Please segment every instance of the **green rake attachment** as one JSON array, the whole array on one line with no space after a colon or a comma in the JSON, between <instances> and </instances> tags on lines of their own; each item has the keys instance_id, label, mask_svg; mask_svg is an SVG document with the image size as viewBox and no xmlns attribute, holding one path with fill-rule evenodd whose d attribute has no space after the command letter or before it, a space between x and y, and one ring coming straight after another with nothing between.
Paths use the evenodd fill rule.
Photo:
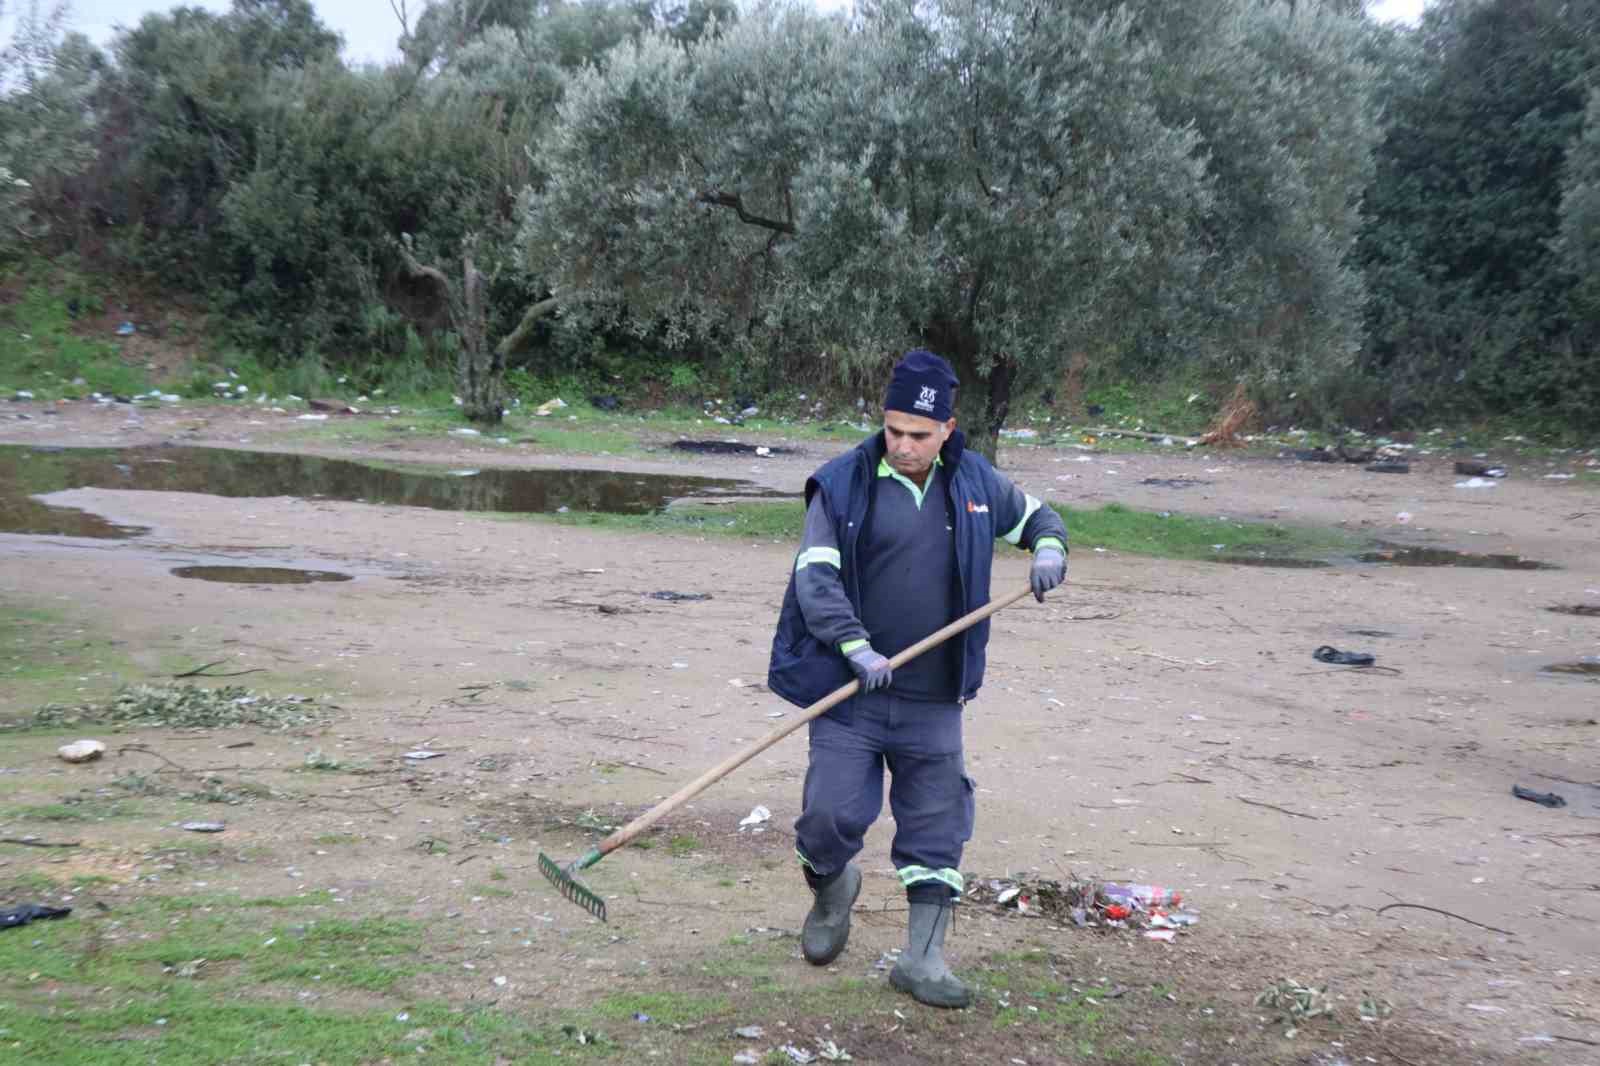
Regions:
<instances>
[{"instance_id":1,"label":"green rake attachment","mask_svg":"<svg viewBox=\"0 0 1600 1066\"><path fill-rule=\"evenodd\" d=\"M594 865L611 852L626 845L663 817L791 733L855 694L859 688L859 681L851 681L805 709L796 717L767 736L734 753L628 824L616 830L581 857L563 866L541 852L538 857L539 870L565 898L579 905L603 922L607 920L607 906L600 896L576 879L576 873ZM897 669L917 656L1030 594L1031 588L1024 584L1019 590L994 600L942 628L890 658L890 667Z\"/></svg>"},{"instance_id":2,"label":"green rake attachment","mask_svg":"<svg viewBox=\"0 0 1600 1066\"><path fill-rule=\"evenodd\" d=\"M603 922L608 919L605 901L575 878L575 873L600 861L604 853L596 847L564 868L542 852L538 856L539 869L564 897L587 910Z\"/></svg>"}]
</instances>

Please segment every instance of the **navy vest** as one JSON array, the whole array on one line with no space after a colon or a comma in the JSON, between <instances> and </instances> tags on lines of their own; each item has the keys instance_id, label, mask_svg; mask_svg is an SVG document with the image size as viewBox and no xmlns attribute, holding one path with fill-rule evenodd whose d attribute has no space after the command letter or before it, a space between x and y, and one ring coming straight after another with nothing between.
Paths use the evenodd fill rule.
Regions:
<instances>
[{"instance_id":1,"label":"navy vest","mask_svg":"<svg viewBox=\"0 0 1600 1066\"><path fill-rule=\"evenodd\" d=\"M1001 483L986 458L965 450L963 433L957 430L942 448L946 511L954 518L955 602L958 617L985 605L990 600L990 579L995 539L1007 531L994 528ZM825 464L808 480L805 489L806 506L820 491L840 548L842 584L859 619L862 615L862 595L855 549L868 520L878 465L886 452L881 430L847 453ZM855 678L840 651L817 642L807 627L798 603L792 567L769 659L768 687L795 706L807 707ZM963 701L973 698L982 684L990 626L986 619L948 641L958 665L957 689ZM952 619L930 620L928 633L947 624ZM940 506L940 501L929 498L923 506Z\"/></svg>"}]
</instances>

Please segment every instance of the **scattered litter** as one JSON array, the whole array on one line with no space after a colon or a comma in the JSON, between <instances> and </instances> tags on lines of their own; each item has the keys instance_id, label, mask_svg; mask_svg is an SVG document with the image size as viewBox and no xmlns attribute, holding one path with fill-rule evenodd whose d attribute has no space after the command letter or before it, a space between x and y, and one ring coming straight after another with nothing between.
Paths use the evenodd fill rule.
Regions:
<instances>
[{"instance_id":1,"label":"scattered litter","mask_svg":"<svg viewBox=\"0 0 1600 1066\"><path fill-rule=\"evenodd\" d=\"M24 400L31 400L35 398L35 394L31 391L27 390L17 390L14 395L14 399L19 401Z\"/></svg>"},{"instance_id":2,"label":"scattered litter","mask_svg":"<svg viewBox=\"0 0 1600 1066\"><path fill-rule=\"evenodd\" d=\"M844 1049L840 1047L831 1040L824 1040L819 1043L817 1055L822 1059L828 1061L852 1061L852 1056Z\"/></svg>"},{"instance_id":3,"label":"scattered litter","mask_svg":"<svg viewBox=\"0 0 1600 1066\"><path fill-rule=\"evenodd\" d=\"M1199 915L1175 911L1182 903L1182 894L1159 886L1114 882L1101 883L1075 879L1064 883L1055 880L975 879L968 882L966 898L974 904L991 904L1003 910L1013 910L1021 914L1035 914L1057 922L1071 921L1075 926L1165 930L1174 934L1199 923Z\"/></svg>"},{"instance_id":4,"label":"scattered litter","mask_svg":"<svg viewBox=\"0 0 1600 1066\"><path fill-rule=\"evenodd\" d=\"M1461 475L1494 478L1504 478L1507 473L1505 468L1497 466L1478 460L1457 460L1454 465L1454 472Z\"/></svg>"},{"instance_id":5,"label":"scattered litter","mask_svg":"<svg viewBox=\"0 0 1600 1066\"><path fill-rule=\"evenodd\" d=\"M815 1061L816 1057L813 1053L790 1044L785 1044L778 1049L793 1062L802 1065Z\"/></svg>"},{"instance_id":6,"label":"scattered litter","mask_svg":"<svg viewBox=\"0 0 1600 1066\"><path fill-rule=\"evenodd\" d=\"M1496 487L1498 482L1480 477L1472 477L1465 481L1455 483L1455 488L1474 489Z\"/></svg>"},{"instance_id":7,"label":"scattered litter","mask_svg":"<svg viewBox=\"0 0 1600 1066\"><path fill-rule=\"evenodd\" d=\"M298 420L307 421L327 421L330 415L317 413L309 413L297 416Z\"/></svg>"},{"instance_id":8,"label":"scattered litter","mask_svg":"<svg viewBox=\"0 0 1600 1066\"><path fill-rule=\"evenodd\" d=\"M444 756L445 752L423 749L418 749L404 754L403 758L409 760L420 761L427 760Z\"/></svg>"},{"instance_id":9,"label":"scattered litter","mask_svg":"<svg viewBox=\"0 0 1600 1066\"><path fill-rule=\"evenodd\" d=\"M635 1012L632 1017L634 1021L642 1024L652 1022L651 1016L646 1013L640 1012ZM504 978L499 978L496 982L503 983Z\"/></svg>"},{"instance_id":10,"label":"scattered litter","mask_svg":"<svg viewBox=\"0 0 1600 1066\"><path fill-rule=\"evenodd\" d=\"M739 1066L757 1066L761 1061L761 1054L755 1050L747 1049L734 1054L731 1061Z\"/></svg>"},{"instance_id":11,"label":"scattered litter","mask_svg":"<svg viewBox=\"0 0 1600 1066\"><path fill-rule=\"evenodd\" d=\"M760 1040L764 1035L764 1027L757 1025L750 1025L736 1028L734 1032L735 1036L745 1039L752 1040Z\"/></svg>"},{"instance_id":12,"label":"scattered litter","mask_svg":"<svg viewBox=\"0 0 1600 1066\"><path fill-rule=\"evenodd\" d=\"M1369 653L1341 651L1329 645L1322 645L1313 652L1313 658L1321 662L1339 665L1362 666L1372 666L1375 662L1375 656Z\"/></svg>"},{"instance_id":13,"label":"scattered litter","mask_svg":"<svg viewBox=\"0 0 1600 1066\"><path fill-rule=\"evenodd\" d=\"M1539 792L1515 784L1512 789L1513 795L1517 798L1530 801L1549 808L1558 808L1566 806L1566 800L1561 795L1551 792Z\"/></svg>"},{"instance_id":14,"label":"scattered litter","mask_svg":"<svg viewBox=\"0 0 1600 1066\"><path fill-rule=\"evenodd\" d=\"M1565 480L1574 479L1575 475L1568 473L1554 473L1545 475L1543 479L1552 480Z\"/></svg>"},{"instance_id":15,"label":"scattered litter","mask_svg":"<svg viewBox=\"0 0 1600 1066\"><path fill-rule=\"evenodd\" d=\"M538 406L534 412L537 417L548 417L556 411L567 407L568 405L560 397L556 397Z\"/></svg>"},{"instance_id":16,"label":"scattered litter","mask_svg":"<svg viewBox=\"0 0 1600 1066\"><path fill-rule=\"evenodd\" d=\"M115 331L116 335L121 336L130 336L136 333L136 327L134 323L128 321L124 321L119 325Z\"/></svg>"},{"instance_id":17,"label":"scattered litter","mask_svg":"<svg viewBox=\"0 0 1600 1066\"><path fill-rule=\"evenodd\" d=\"M1410 512L1402 511L1396 514L1396 521L1400 524L1408 524L1413 520L1413 516Z\"/></svg>"},{"instance_id":18,"label":"scattered litter","mask_svg":"<svg viewBox=\"0 0 1600 1066\"><path fill-rule=\"evenodd\" d=\"M1465 1004L1466 1009L1482 1013L1506 1013L1506 1008L1488 1004Z\"/></svg>"},{"instance_id":19,"label":"scattered litter","mask_svg":"<svg viewBox=\"0 0 1600 1066\"><path fill-rule=\"evenodd\" d=\"M785 716L786 712L782 710L775 710L767 713L767 717L770 719L777 719Z\"/></svg>"},{"instance_id":20,"label":"scattered litter","mask_svg":"<svg viewBox=\"0 0 1600 1066\"><path fill-rule=\"evenodd\" d=\"M757 805L752 810L739 824L741 829L752 826L759 825L771 819L771 811L763 805Z\"/></svg>"},{"instance_id":21,"label":"scattered litter","mask_svg":"<svg viewBox=\"0 0 1600 1066\"><path fill-rule=\"evenodd\" d=\"M479 430L468 428L457 428L449 431L449 435L461 437L477 437L482 435Z\"/></svg>"},{"instance_id":22,"label":"scattered litter","mask_svg":"<svg viewBox=\"0 0 1600 1066\"><path fill-rule=\"evenodd\" d=\"M762 457L770 457L772 454L772 448L765 446L758 446L755 450L755 455Z\"/></svg>"},{"instance_id":23,"label":"scattered litter","mask_svg":"<svg viewBox=\"0 0 1600 1066\"><path fill-rule=\"evenodd\" d=\"M180 828L185 831L205 833L220 833L226 829L225 823L212 821L188 821L180 824Z\"/></svg>"},{"instance_id":24,"label":"scattered litter","mask_svg":"<svg viewBox=\"0 0 1600 1066\"><path fill-rule=\"evenodd\" d=\"M18 927L34 921L64 918L71 913L72 907L57 908L36 904L25 904L0 912L0 929Z\"/></svg>"},{"instance_id":25,"label":"scattered litter","mask_svg":"<svg viewBox=\"0 0 1600 1066\"><path fill-rule=\"evenodd\" d=\"M1170 942L1175 938L1177 934L1176 930L1170 929L1151 929L1145 931L1143 935L1147 939Z\"/></svg>"},{"instance_id":26,"label":"scattered litter","mask_svg":"<svg viewBox=\"0 0 1600 1066\"><path fill-rule=\"evenodd\" d=\"M646 593L648 598L669 602L687 602L708 601L712 599L711 594L699 593L683 593L667 590Z\"/></svg>"},{"instance_id":27,"label":"scattered litter","mask_svg":"<svg viewBox=\"0 0 1600 1066\"><path fill-rule=\"evenodd\" d=\"M83 739L58 747L58 757L69 763L81 763L95 760L100 758L106 750L105 744L97 740L89 739Z\"/></svg>"}]
</instances>

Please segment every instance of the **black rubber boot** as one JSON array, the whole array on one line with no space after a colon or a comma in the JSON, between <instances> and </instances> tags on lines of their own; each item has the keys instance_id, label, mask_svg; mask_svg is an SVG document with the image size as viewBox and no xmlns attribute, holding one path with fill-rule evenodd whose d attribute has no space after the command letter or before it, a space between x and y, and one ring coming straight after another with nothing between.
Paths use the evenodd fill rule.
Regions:
<instances>
[{"instance_id":1,"label":"black rubber boot","mask_svg":"<svg viewBox=\"0 0 1600 1066\"><path fill-rule=\"evenodd\" d=\"M843 870L830 879L819 883L808 870L807 879L814 893L814 903L805 920L801 937L803 956L813 965L824 966L833 962L845 948L850 930L850 912L862 886L862 874L855 864L847 864Z\"/></svg>"},{"instance_id":2,"label":"black rubber boot","mask_svg":"<svg viewBox=\"0 0 1600 1066\"><path fill-rule=\"evenodd\" d=\"M920 1003L940 1008L965 1008L972 1004L972 993L950 970L943 956L945 936L953 911L952 904L911 901L907 947L890 974L890 983L896 990L907 993Z\"/></svg>"}]
</instances>

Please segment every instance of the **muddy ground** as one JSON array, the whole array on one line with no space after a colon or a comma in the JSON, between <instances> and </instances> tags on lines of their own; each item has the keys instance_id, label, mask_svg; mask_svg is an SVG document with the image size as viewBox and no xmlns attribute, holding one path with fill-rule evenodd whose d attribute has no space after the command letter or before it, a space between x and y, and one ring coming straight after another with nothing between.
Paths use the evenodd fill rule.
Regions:
<instances>
[{"instance_id":1,"label":"muddy ground","mask_svg":"<svg viewBox=\"0 0 1600 1066\"><path fill-rule=\"evenodd\" d=\"M151 530L125 542L0 535L0 604L51 613L35 635L82 674L0 692L0 718L220 660L255 689L316 695L337 707L325 729L103 732L113 757L76 768L55 761L58 733L0 735L0 834L81 840L66 851L0 845L0 886L94 872L98 901L199 890L261 896L329 889L332 909L413 919L429 930L410 994L531 1011L576 1010L609 991L711 988L740 1000L741 981L795 995L858 978L866 1006L832 1019L856 1061L1450 1062L1600 1063L1600 688L1592 677L1541 670L1600 654L1600 619L1550 609L1600 603L1600 482L1576 460L1513 460L1512 476L1490 489L1461 489L1444 452L1396 476L1239 453L1103 453L1011 446L1002 465L1026 489L1059 502L1340 525L1385 541L1524 555L1560 568L1536 571L1343 565L1313 570L1258 568L1074 551L1068 584L1041 607L1027 600L995 619L988 683L967 714L968 768L980 786L978 827L962 865L981 875L1151 881L1184 891L1202 922L1170 944L969 909L951 936L954 964L984 986L974 1011L938 1017L888 992L879 960L902 940L903 898L888 861L888 812L868 839L856 930L846 955L823 973L805 966L791 937L808 903L791 854L806 749L801 736L776 746L588 878L611 902L604 927L550 891L533 864L539 849L564 859L783 719L786 705L760 687L792 545L614 532L489 516L316 500L76 490L49 499ZM51 445L187 443L445 463L551 465L724 475L791 492L840 445L805 442L785 458L582 457L436 435L380 444L306 437L292 420L215 408L150 412L130 421L125 407L72 406L52 416L9 404L0 442ZM211 857L174 868L161 849L194 842L173 823L199 814L174 799L147 801L141 815L50 826L14 812L101 789L133 770L183 781L176 767L263 786L267 794L220 810L228 825ZM1087 1051L1045 1028L1009 1025L1009 993L983 978L1016 957L1042 959L1060 980L1144 990L1117 1022L1120 1049ZM1330 988L1341 1013L1286 1040L1252 998L1281 975ZM175 579L172 566L228 562L345 571L354 581L268 588ZM679 1054L642 1024L616 1032L623 1057ZM1321 644L1375 653L1378 670L1322 665L1310 653ZM1394 1005L1382 1023L1360 1023L1355 1005L1367 992ZM1024 582L1027 562L1013 553L997 561L997 588ZM1562 793L1561 810L1514 799L1513 784ZM827 1018L797 1006L793 1033L816 1040ZM768 966L757 975L727 954L760 949ZM759 834L738 827L757 804L773 812ZM339 761L338 771L306 771L313 750ZM663 590L711 596L673 604L646 596ZM447 753L423 763L400 758L420 746Z\"/></svg>"}]
</instances>

